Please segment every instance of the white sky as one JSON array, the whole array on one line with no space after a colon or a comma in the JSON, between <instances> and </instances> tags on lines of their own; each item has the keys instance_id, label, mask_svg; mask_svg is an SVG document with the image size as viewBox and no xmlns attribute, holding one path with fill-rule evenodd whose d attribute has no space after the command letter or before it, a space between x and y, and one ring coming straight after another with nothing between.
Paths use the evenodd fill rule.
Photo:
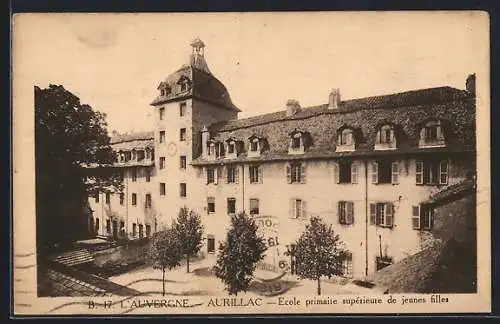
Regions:
<instances>
[{"instance_id":1,"label":"white sky","mask_svg":"<svg viewBox=\"0 0 500 324\"><path fill-rule=\"evenodd\" d=\"M198 36L206 43L205 56L209 67L213 74L226 85L233 101L242 111L240 118L283 109L287 99L295 98L304 106L326 103L331 88L340 88L342 99L348 99L446 85L463 89L468 73L484 71L485 57L481 57L474 48L478 41L484 41L484 23L488 21L478 13L383 13L271 13L209 14L60 14L20 16L13 28L24 32L14 36L14 63L21 62L23 67L14 71L14 76L28 73L34 84L44 88L50 83L62 85L95 109L106 113L110 132L115 129L121 132L152 130L152 108L149 104L157 94L156 88L159 82L186 62L191 50L189 43Z\"/></svg>"}]
</instances>

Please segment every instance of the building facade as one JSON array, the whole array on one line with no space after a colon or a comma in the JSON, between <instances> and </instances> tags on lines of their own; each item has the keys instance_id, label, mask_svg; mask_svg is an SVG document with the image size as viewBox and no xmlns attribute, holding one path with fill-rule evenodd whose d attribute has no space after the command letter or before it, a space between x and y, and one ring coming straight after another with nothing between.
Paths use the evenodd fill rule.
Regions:
<instances>
[{"instance_id":1,"label":"building facade","mask_svg":"<svg viewBox=\"0 0 500 324\"><path fill-rule=\"evenodd\" d=\"M154 132L148 141L154 150L154 157L147 166L125 166L125 196L137 193L140 198L149 193L153 208L136 207L137 214L132 216L129 205L127 232L131 232L130 220L136 220L135 224L156 224L151 231L169 225L182 205L194 210L202 216L206 237L202 255L213 258L220 242L224 240L231 216L243 211L255 217L269 246L264 262L276 269L288 269L290 258L284 255L298 237L311 216L318 215L333 226L351 253L345 264L345 276L360 277L421 250L432 227L432 213L420 205L432 195L475 174L475 76L471 75L466 81L466 90L444 87L432 88L358 99L342 100L338 88L325 95L326 104L302 108L297 100L289 99L281 111L243 119L237 119L239 110L232 102L226 88L210 71L205 60L203 42L198 39L191 44L193 51L189 63L173 73L158 85L158 95L152 102L155 118ZM151 181L131 183L128 179L134 168L151 171ZM94 210L94 219L98 214L106 223L108 215Z\"/></svg>"}]
</instances>

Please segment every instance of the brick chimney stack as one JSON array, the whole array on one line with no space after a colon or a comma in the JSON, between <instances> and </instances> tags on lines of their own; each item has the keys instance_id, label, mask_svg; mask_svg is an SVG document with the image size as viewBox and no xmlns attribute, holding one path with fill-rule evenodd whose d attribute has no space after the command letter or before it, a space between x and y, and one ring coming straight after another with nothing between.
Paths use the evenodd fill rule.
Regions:
<instances>
[{"instance_id":1,"label":"brick chimney stack","mask_svg":"<svg viewBox=\"0 0 500 324\"><path fill-rule=\"evenodd\" d=\"M469 75L466 80L466 90L472 94L475 95L476 93L476 77L475 73Z\"/></svg>"}]
</instances>

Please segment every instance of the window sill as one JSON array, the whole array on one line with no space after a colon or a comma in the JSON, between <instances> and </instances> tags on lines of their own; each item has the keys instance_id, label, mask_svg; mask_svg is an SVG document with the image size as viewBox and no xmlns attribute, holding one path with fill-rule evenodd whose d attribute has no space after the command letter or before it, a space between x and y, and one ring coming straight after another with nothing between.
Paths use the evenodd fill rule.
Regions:
<instances>
[{"instance_id":1,"label":"window sill","mask_svg":"<svg viewBox=\"0 0 500 324\"><path fill-rule=\"evenodd\" d=\"M247 156L250 157L259 157L261 156L260 152L255 152L249 151Z\"/></svg>"},{"instance_id":2,"label":"window sill","mask_svg":"<svg viewBox=\"0 0 500 324\"><path fill-rule=\"evenodd\" d=\"M396 150L397 148L397 146L396 145L386 144L375 144L374 149L374 150L379 151L383 151Z\"/></svg>"},{"instance_id":3,"label":"window sill","mask_svg":"<svg viewBox=\"0 0 500 324\"><path fill-rule=\"evenodd\" d=\"M288 153L289 154L294 155L298 155L305 154L305 150L303 149L297 149L289 148Z\"/></svg>"},{"instance_id":4,"label":"window sill","mask_svg":"<svg viewBox=\"0 0 500 324\"><path fill-rule=\"evenodd\" d=\"M356 151L356 149L354 145L344 145L340 146L337 146L335 151L338 152L352 152Z\"/></svg>"}]
</instances>

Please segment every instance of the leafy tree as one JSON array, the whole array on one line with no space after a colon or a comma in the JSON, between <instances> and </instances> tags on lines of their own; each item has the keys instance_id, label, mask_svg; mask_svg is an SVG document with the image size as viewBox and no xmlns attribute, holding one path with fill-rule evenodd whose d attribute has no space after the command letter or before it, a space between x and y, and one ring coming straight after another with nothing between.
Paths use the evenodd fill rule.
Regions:
<instances>
[{"instance_id":1,"label":"leafy tree","mask_svg":"<svg viewBox=\"0 0 500 324\"><path fill-rule=\"evenodd\" d=\"M179 212L177 219L173 223L172 228L177 235L182 247L182 252L186 257L187 272L189 273L190 257L196 255L202 247L202 242L203 228L200 216L193 211L189 211L186 207L182 207Z\"/></svg>"},{"instance_id":2,"label":"leafy tree","mask_svg":"<svg viewBox=\"0 0 500 324\"><path fill-rule=\"evenodd\" d=\"M264 253L267 248L262 237L257 235L257 226L254 220L244 213L241 213L231 218L231 227L228 231L226 241L219 246L219 253L215 268L215 275L223 281L229 294L238 294L238 292L247 290L253 277L257 262L264 258Z\"/></svg>"},{"instance_id":3,"label":"leafy tree","mask_svg":"<svg viewBox=\"0 0 500 324\"><path fill-rule=\"evenodd\" d=\"M151 261L153 269L160 269L162 272L162 295L165 296L165 273L167 269L170 270L180 265L180 261L182 257L182 247L175 232L171 229L167 229L162 231L161 231L154 234L151 241L148 253L148 259Z\"/></svg>"},{"instance_id":4,"label":"leafy tree","mask_svg":"<svg viewBox=\"0 0 500 324\"><path fill-rule=\"evenodd\" d=\"M335 233L331 225L327 226L320 217L315 216L310 219L310 223L306 225L306 227L299 238L296 243L295 251L296 263L297 263L296 274L303 279L305 278L317 281L317 294L321 295L321 277L326 275L329 279L331 276L343 274L343 264L346 254L343 243L340 239L339 235Z\"/></svg>"},{"instance_id":5,"label":"leafy tree","mask_svg":"<svg viewBox=\"0 0 500 324\"><path fill-rule=\"evenodd\" d=\"M119 175L106 168L93 169L91 173L83 166L96 165L108 165L114 161L115 156L110 146L106 128L105 115L95 111L88 105L80 103L80 99L60 85L50 85L47 89L34 88L35 104L35 149L36 183L37 239L37 246L39 250L54 244L72 240L89 234L87 228L89 213L87 196L100 188L115 186L119 186ZM64 231L57 230L64 227Z\"/></svg>"}]
</instances>

